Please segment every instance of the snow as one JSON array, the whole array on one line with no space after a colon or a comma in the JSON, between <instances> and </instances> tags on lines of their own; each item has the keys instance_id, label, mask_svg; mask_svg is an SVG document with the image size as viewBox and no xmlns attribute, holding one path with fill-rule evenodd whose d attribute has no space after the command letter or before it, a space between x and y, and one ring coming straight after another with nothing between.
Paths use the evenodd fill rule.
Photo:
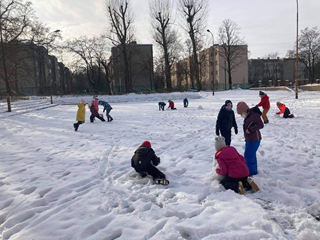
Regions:
<instances>
[{"instance_id":1,"label":"snow","mask_svg":"<svg viewBox=\"0 0 320 240\"><path fill-rule=\"evenodd\" d=\"M259 103L258 91L236 90L234 91L216 92L214 97L210 92L190 93L155 94L148 95L134 94L123 96L97 96L102 100L109 101L113 108L111 114L113 122L89 122L89 110L85 110L87 123L80 125L78 132L73 131L78 103L82 97L54 97L56 106L35 111L25 111L15 115L1 113L0 132L0 232L3 239L142 239L254 239L284 239L317 240L320 235L320 164L320 92L299 92L299 99L295 100L295 94L287 91L264 91L270 96L271 108L268 114L270 123L262 129L262 141L257 154L259 175L252 177L260 188L259 192L242 196L222 187L217 180L212 180L212 170L214 150L215 122L219 111L225 100L230 99L235 107L238 101L244 101L251 107ZM140 178L131 167L130 160L136 148L145 140L150 141L155 152L162 159L159 167L166 175L170 182L169 186L155 185L150 177ZM235 114L240 134L232 136L232 144L242 155L244 151L243 119ZM276 101L284 102L295 116L292 120L276 117ZM158 111L158 101L166 101L170 98L175 101L176 111ZM184 109L182 101L184 97L189 97L189 107ZM20 102L14 102L18 110ZM25 107L26 100L20 103ZM87 102L93 98L86 97ZM4 107L5 101L0 106Z\"/></svg>"}]
</instances>

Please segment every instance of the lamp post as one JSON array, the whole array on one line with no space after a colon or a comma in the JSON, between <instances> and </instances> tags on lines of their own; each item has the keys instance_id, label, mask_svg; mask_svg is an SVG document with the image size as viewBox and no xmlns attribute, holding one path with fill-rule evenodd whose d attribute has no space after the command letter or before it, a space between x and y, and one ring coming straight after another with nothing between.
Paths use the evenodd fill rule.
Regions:
<instances>
[{"instance_id":1,"label":"lamp post","mask_svg":"<svg viewBox=\"0 0 320 240\"><path fill-rule=\"evenodd\" d=\"M50 98L51 104L53 104L52 91L52 76L50 72L50 96L51 94ZM51 34L60 32L60 30L56 30L52 32L50 32L47 36L47 40ZM49 42L46 43L47 47L48 55L49 57Z\"/></svg>"},{"instance_id":2,"label":"lamp post","mask_svg":"<svg viewBox=\"0 0 320 240\"><path fill-rule=\"evenodd\" d=\"M296 99L298 99L298 0L296 0L297 6L297 24L296 28L297 26L296 39L296 71L295 80L295 84L296 92L295 90L296 95Z\"/></svg>"},{"instance_id":3,"label":"lamp post","mask_svg":"<svg viewBox=\"0 0 320 240\"><path fill-rule=\"evenodd\" d=\"M214 37L212 33L208 28L207 31L208 32L211 34L212 38L212 48L213 52L212 50L213 56L213 63L212 61L213 65L212 63L213 67L213 76L212 74L213 80L213 88L212 93L214 96L214 91L215 83L214 85L215 78L214 80L215 72L215 67L214 63L215 63L214 46Z\"/></svg>"}]
</instances>

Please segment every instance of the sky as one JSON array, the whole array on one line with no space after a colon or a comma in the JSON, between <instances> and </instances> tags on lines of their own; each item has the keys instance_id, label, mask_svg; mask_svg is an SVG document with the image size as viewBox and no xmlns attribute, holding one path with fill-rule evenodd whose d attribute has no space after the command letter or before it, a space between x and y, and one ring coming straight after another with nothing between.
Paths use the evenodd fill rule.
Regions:
<instances>
[{"instance_id":1,"label":"sky","mask_svg":"<svg viewBox=\"0 0 320 240\"><path fill-rule=\"evenodd\" d=\"M207 27L214 35L216 40L218 29L224 19L229 19L237 23L240 28L240 36L244 37L250 52L249 58L261 58L270 53L278 52L280 57L284 57L289 49L293 49L296 36L296 14L297 8L295 0L209 0L209 15L207 23ZM84 35L89 37L101 34L107 30L108 23L105 11L104 0L31 0L33 6L40 21L44 22L53 30L60 29L64 40L70 39ZM148 0L131 0L131 5L134 16L135 35L138 43L145 44L153 43L150 32ZM320 0L304 0L299 2L299 31L307 27L320 27ZM177 27L181 29L181 36L183 36L183 31L177 23ZM209 40L211 36L206 32Z\"/></svg>"}]
</instances>

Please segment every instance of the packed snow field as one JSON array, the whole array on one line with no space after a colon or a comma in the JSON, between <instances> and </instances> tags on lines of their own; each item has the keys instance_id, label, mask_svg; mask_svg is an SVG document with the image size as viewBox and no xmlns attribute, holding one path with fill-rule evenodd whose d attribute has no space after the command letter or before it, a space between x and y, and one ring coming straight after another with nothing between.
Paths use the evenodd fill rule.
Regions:
<instances>
[{"instance_id":1,"label":"packed snow field","mask_svg":"<svg viewBox=\"0 0 320 240\"><path fill-rule=\"evenodd\" d=\"M259 174L253 177L261 190L256 193L247 193L243 196L223 188L218 181L211 179L214 150L215 123L220 108L228 98L232 101L235 109L238 101L245 101L251 107L259 103L258 91L236 90L212 94L207 92L191 93L141 95L121 96L98 96L102 100L107 100L114 107L110 114L115 120L111 122L89 122L89 111L86 107L86 123L79 126L78 133L72 129L81 97L70 97L53 100L67 105L62 105L3 118L0 123L0 232L3 239L32 239L36 240L57 239L199 239L288 239L311 240L320 239L320 149L320 92L300 92L298 101L294 97L294 93L285 91L266 91L270 98L271 108L268 114L270 123L262 129L262 142L257 153ZM170 182L169 186L155 185L150 177L140 178L129 163L134 152L144 140L150 141L155 152L161 159L159 167L166 175ZM236 119L239 129L239 135L232 135L232 144L240 154L244 154L243 119L236 113ZM284 119L274 115L278 110L275 104L278 100L285 103L294 115L294 119ZM158 111L158 101L166 101L173 98L178 111ZM189 99L189 108L183 108L182 100L186 95Z\"/></svg>"}]
</instances>

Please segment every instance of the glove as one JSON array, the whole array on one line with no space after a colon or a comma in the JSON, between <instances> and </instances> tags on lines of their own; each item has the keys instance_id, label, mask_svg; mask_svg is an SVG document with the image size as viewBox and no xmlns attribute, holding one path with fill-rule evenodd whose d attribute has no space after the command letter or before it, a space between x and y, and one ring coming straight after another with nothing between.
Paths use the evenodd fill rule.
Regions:
<instances>
[{"instance_id":1,"label":"glove","mask_svg":"<svg viewBox=\"0 0 320 240\"><path fill-rule=\"evenodd\" d=\"M154 162L155 167L156 166L159 165L160 161L160 160L159 156Z\"/></svg>"},{"instance_id":2,"label":"glove","mask_svg":"<svg viewBox=\"0 0 320 240\"><path fill-rule=\"evenodd\" d=\"M275 114L281 114L279 112Z\"/></svg>"},{"instance_id":3,"label":"glove","mask_svg":"<svg viewBox=\"0 0 320 240\"><path fill-rule=\"evenodd\" d=\"M216 129L216 135L219 136L219 129Z\"/></svg>"},{"instance_id":4,"label":"glove","mask_svg":"<svg viewBox=\"0 0 320 240\"><path fill-rule=\"evenodd\" d=\"M238 134L238 130L239 129L235 128L235 134Z\"/></svg>"}]
</instances>

